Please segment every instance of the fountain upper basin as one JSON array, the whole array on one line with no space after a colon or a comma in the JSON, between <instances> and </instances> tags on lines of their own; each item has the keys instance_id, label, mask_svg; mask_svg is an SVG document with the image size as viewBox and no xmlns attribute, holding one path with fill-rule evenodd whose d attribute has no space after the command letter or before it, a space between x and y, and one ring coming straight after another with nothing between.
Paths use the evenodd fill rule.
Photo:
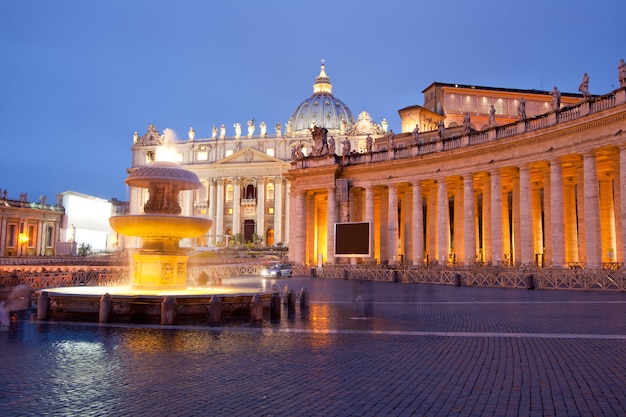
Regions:
<instances>
[{"instance_id":1,"label":"fountain upper basin","mask_svg":"<svg viewBox=\"0 0 626 417\"><path fill-rule=\"evenodd\" d=\"M203 235L211 226L213 222L209 219L174 215L157 214L153 214L149 216L143 215L127 215L111 217L109 220L111 227L116 231L124 235L131 236L136 236L144 238L149 237L166 237L176 239L191 238Z\"/></svg>"}]
</instances>

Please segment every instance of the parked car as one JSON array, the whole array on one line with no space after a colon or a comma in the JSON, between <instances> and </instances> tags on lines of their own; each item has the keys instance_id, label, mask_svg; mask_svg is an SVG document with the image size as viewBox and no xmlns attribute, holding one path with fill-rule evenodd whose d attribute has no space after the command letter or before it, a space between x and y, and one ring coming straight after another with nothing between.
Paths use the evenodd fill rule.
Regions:
<instances>
[{"instance_id":1,"label":"parked car","mask_svg":"<svg viewBox=\"0 0 626 417\"><path fill-rule=\"evenodd\" d=\"M288 264L280 263L271 266L267 268L262 271L262 275L265 277L292 277L292 267Z\"/></svg>"}]
</instances>

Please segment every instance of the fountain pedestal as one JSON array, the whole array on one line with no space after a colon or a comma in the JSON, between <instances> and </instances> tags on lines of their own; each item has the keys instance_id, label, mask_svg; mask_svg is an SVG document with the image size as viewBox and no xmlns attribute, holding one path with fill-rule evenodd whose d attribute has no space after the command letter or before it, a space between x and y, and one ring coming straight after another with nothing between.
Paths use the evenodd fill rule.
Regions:
<instances>
[{"instance_id":1,"label":"fountain pedestal","mask_svg":"<svg viewBox=\"0 0 626 417\"><path fill-rule=\"evenodd\" d=\"M187 255L154 255L150 254L136 253L133 258L134 262L134 267L132 283L132 288L151 290L179 290L186 289L187 265Z\"/></svg>"}]
</instances>

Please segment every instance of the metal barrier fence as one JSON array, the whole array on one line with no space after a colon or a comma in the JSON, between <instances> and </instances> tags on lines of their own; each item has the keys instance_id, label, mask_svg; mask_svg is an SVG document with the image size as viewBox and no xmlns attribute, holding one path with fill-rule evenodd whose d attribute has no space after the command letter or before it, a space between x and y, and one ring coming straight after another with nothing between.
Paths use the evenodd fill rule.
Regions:
<instances>
[{"instance_id":1,"label":"metal barrier fence","mask_svg":"<svg viewBox=\"0 0 626 417\"><path fill-rule=\"evenodd\" d=\"M423 283L487 287L583 290L587 291L598 290L626 291L626 269L589 270L585 269L556 269L552 268L534 269L483 266L467 269L404 267L387 267L379 265L325 265L321 268L302 265L294 265L294 275L310 275L322 278L405 283ZM129 285L131 269L125 266L89 267L80 266L44 267L36 267L0 266L0 289L18 285L28 285L34 290L64 286L98 285ZM188 285L200 285L224 278L242 275L260 275L264 266L260 264L250 264L204 265L188 265Z\"/></svg>"},{"instance_id":2,"label":"metal barrier fence","mask_svg":"<svg viewBox=\"0 0 626 417\"><path fill-rule=\"evenodd\" d=\"M407 283L422 283L507 288L565 289L574 290L603 290L626 291L626 270L621 269L615 270L555 269L529 269L498 267L478 267L470 269L421 268L411 267L390 267L363 265L325 265L321 268L313 268L296 270L298 274L313 275L323 278L360 280Z\"/></svg>"}]
</instances>

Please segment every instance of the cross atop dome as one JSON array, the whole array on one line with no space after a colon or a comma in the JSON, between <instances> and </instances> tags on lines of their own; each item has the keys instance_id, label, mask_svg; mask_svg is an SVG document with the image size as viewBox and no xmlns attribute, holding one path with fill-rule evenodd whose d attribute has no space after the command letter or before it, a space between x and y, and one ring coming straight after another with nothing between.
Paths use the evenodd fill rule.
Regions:
<instances>
[{"instance_id":1,"label":"cross atop dome","mask_svg":"<svg viewBox=\"0 0 626 417\"><path fill-rule=\"evenodd\" d=\"M323 58L321 61L321 66L320 73L316 79L316 81L313 86L314 94L332 94L332 86L330 83L330 78L326 75L325 70L325 61Z\"/></svg>"}]
</instances>

